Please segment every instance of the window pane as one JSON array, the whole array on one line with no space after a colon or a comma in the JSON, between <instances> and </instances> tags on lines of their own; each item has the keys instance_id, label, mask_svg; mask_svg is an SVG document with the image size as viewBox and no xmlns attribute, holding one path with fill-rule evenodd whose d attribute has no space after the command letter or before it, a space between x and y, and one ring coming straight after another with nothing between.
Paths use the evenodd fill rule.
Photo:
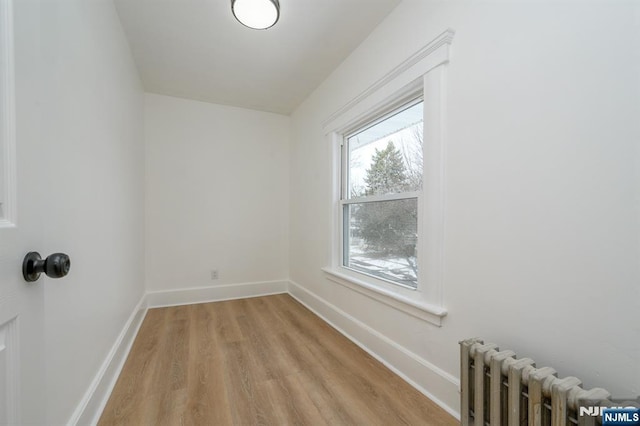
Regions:
<instances>
[{"instance_id":1,"label":"window pane","mask_svg":"<svg viewBox=\"0 0 640 426\"><path fill-rule=\"evenodd\" d=\"M347 198L359 197L369 195L379 195L412 191L419 191L422 187L423 153L422 149L423 133L423 102L419 102L352 136L347 138L348 156L348 191Z\"/></svg>"},{"instance_id":2,"label":"window pane","mask_svg":"<svg viewBox=\"0 0 640 426\"><path fill-rule=\"evenodd\" d=\"M349 204L344 206L344 256L343 263L346 267L387 280L413 288L417 288L417 263L416 254L417 232L417 198L399 200Z\"/></svg>"}]
</instances>

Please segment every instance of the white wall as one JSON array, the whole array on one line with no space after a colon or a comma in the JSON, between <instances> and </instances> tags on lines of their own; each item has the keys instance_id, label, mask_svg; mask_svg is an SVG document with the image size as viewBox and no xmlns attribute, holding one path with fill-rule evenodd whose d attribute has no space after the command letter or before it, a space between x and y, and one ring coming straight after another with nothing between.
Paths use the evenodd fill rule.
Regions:
<instances>
[{"instance_id":1,"label":"white wall","mask_svg":"<svg viewBox=\"0 0 640 426\"><path fill-rule=\"evenodd\" d=\"M144 96L112 3L106 0L48 0L39 2L42 63L34 78L43 89L39 105L33 105L34 123L42 123L41 154L50 160L42 179L43 246L34 248L45 254L63 250L72 256L72 272L66 279L45 282L47 420L53 425L67 422L143 292L144 270L149 291L285 279L286 275L434 367L458 376L458 339L479 335L558 369L563 376L575 374L589 386L603 386L624 397L640 394L640 320L640 148L640 57L640 5L630 2L432 2L405 0L294 114L292 120L283 116L154 95ZM448 26L456 30L448 82L447 226L445 304L450 313L440 329L327 281L319 269L329 263L331 164L320 122ZM457 402L448 390L434 385L429 391L455 409ZM144 182L143 109L146 121L146 188ZM210 269L219 269L220 280L210 280Z\"/></svg>"},{"instance_id":2,"label":"white wall","mask_svg":"<svg viewBox=\"0 0 640 426\"><path fill-rule=\"evenodd\" d=\"M46 416L48 424L64 424L69 420L144 292L144 192L143 93L131 55L112 2L107 0L46 0L31 8L20 8L27 13L40 13L39 26L29 31L40 31L40 51L28 53L38 55L39 69L33 71L32 84L43 88L38 104L32 106L33 126L41 126L40 155L46 159L41 181L31 183L41 187L42 233L43 245L33 248L45 256L53 252L65 252L71 256L71 270L68 276L59 280L41 278L38 285L45 287L45 353L38 355L46 359ZM28 54L20 49L28 47L19 45L17 51L19 55Z\"/></svg>"},{"instance_id":3,"label":"white wall","mask_svg":"<svg viewBox=\"0 0 640 426\"><path fill-rule=\"evenodd\" d=\"M145 112L146 152L146 210L147 214L146 253L147 290L177 290L189 288L279 280L288 278L289 117L280 115L157 95L147 93ZM210 279L213 268L219 271L219 280Z\"/></svg>"},{"instance_id":4,"label":"white wall","mask_svg":"<svg viewBox=\"0 0 640 426\"><path fill-rule=\"evenodd\" d=\"M640 137L640 5L636 2L432 2L405 0L292 115L290 278L418 357L429 368L459 376L458 340L478 336L558 369L561 376L575 375L583 379L586 387L602 386L622 397L640 395L640 237L640 159L638 144ZM456 30L447 82L447 181L446 190L445 307L450 311L440 329L328 281L319 268L330 264L331 223L331 159L321 122L446 28ZM434 384L426 389L455 410L459 409L454 384Z\"/></svg>"}]
</instances>

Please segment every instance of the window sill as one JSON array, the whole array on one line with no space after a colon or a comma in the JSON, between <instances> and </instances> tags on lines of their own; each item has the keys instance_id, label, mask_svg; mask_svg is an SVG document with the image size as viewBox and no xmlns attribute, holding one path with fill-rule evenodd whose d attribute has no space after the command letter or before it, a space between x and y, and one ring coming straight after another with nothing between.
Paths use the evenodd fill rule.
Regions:
<instances>
[{"instance_id":1,"label":"window sill","mask_svg":"<svg viewBox=\"0 0 640 426\"><path fill-rule=\"evenodd\" d=\"M3 218L0 218L0 229L5 228L14 228L16 227L15 224L8 220Z\"/></svg>"},{"instance_id":2,"label":"window sill","mask_svg":"<svg viewBox=\"0 0 640 426\"><path fill-rule=\"evenodd\" d=\"M335 268L322 268L329 280L392 307L415 317L433 324L439 327L442 325L442 318L447 315L446 309L423 302L419 302L406 297L378 287L361 280L337 271Z\"/></svg>"}]
</instances>

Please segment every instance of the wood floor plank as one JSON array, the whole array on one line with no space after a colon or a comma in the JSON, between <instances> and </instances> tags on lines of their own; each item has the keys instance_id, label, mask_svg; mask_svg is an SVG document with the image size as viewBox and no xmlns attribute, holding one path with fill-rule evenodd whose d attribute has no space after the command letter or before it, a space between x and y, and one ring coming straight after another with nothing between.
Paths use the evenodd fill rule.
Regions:
<instances>
[{"instance_id":1,"label":"wood floor plank","mask_svg":"<svg viewBox=\"0 0 640 426\"><path fill-rule=\"evenodd\" d=\"M267 395L271 406L273 420L272 424L285 425L293 424L298 425L327 425L322 416L313 402L306 393L303 386L299 381L297 375L290 375L280 379L265 381L261 386Z\"/></svg>"},{"instance_id":2,"label":"wood floor plank","mask_svg":"<svg viewBox=\"0 0 640 426\"><path fill-rule=\"evenodd\" d=\"M240 341L244 339L240 329L236 320L237 316L238 316L237 301L226 301L224 302L218 302L212 312L215 318L215 322L216 332L222 342L231 342Z\"/></svg>"},{"instance_id":3,"label":"wood floor plank","mask_svg":"<svg viewBox=\"0 0 640 426\"><path fill-rule=\"evenodd\" d=\"M185 422L188 425L217 424L231 424L231 417L224 377L223 359L217 348L219 344L215 331L210 305L191 305L189 310L191 326L190 331L190 361L188 367L188 404Z\"/></svg>"},{"instance_id":4,"label":"wood floor plank","mask_svg":"<svg viewBox=\"0 0 640 426\"><path fill-rule=\"evenodd\" d=\"M165 330L166 311L161 309L149 311L134 343L129 356L116 385L118 392L113 392L108 405L103 412L102 417L103 424L116 425L137 423L143 425L144 395L151 393L153 385L151 382L159 357L160 340Z\"/></svg>"},{"instance_id":5,"label":"wood floor plank","mask_svg":"<svg viewBox=\"0 0 640 426\"><path fill-rule=\"evenodd\" d=\"M149 310L112 394L98 425L403 425L457 425L454 418L288 295L274 296Z\"/></svg>"},{"instance_id":6,"label":"wood floor plank","mask_svg":"<svg viewBox=\"0 0 640 426\"><path fill-rule=\"evenodd\" d=\"M225 378L224 376L225 385L229 390L230 409L232 417L233 424L242 425L264 424L265 408L257 389L258 382L256 378L255 372L251 370L251 362L249 358L249 352L244 342L233 342L222 345L222 349L224 356Z\"/></svg>"}]
</instances>

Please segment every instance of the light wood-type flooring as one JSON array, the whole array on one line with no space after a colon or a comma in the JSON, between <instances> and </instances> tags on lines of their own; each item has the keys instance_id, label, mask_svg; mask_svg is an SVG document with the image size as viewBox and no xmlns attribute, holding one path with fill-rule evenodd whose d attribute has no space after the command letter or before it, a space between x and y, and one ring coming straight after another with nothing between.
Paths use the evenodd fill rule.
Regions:
<instances>
[{"instance_id":1,"label":"light wood-type flooring","mask_svg":"<svg viewBox=\"0 0 640 426\"><path fill-rule=\"evenodd\" d=\"M100 425L334 425L457 425L455 419L380 363L288 295L273 296L149 310L118 381L100 420Z\"/></svg>"}]
</instances>

